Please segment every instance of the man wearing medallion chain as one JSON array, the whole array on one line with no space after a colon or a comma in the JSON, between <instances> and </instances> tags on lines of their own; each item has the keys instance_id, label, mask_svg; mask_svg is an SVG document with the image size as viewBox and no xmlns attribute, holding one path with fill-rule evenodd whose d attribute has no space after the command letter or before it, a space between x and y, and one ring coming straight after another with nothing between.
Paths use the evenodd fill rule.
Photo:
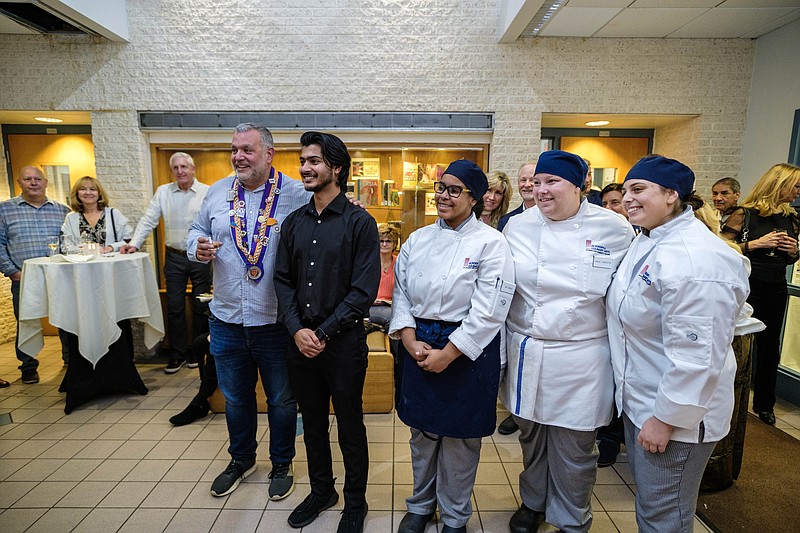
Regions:
<instances>
[{"instance_id":1,"label":"man wearing medallion chain","mask_svg":"<svg viewBox=\"0 0 800 533\"><path fill-rule=\"evenodd\" d=\"M305 527L316 519L320 512L336 504L339 498L335 489L329 433L329 405L332 400L339 429L338 438L345 469L344 506L337 533L362 533L367 509L365 496L369 466L366 429L363 420L362 396L367 366L368 349L363 321L376 297L380 280L380 261L377 225L369 213L349 203L346 194L350 160L346 146L337 136L316 132L306 132L301 137L300 172L304 187L315 194L307 205L291 214L285 221L275 266L275 288L278 298L280 321L284 323L295 341L289 345L287 359L291 386L303 414L304 434L311 492L288 517L289 526L296 528Z\"/></svg>"},{"instance_id":2,"label":"man wearing medallion chain","mask_svg":"<svg viewBox=\"0 0 800 533\"><path fill-rule=\"evenodd\" d=\"M209 327L211 338L210 351L215 359L219 386L226 398L226 419L230 440L229 452L232 459L225 471L216 478L211 487L211 495L222 496L232 493L242 480L256 470L257 412L255 388L259 372L268 401L269 449L271 464L269 496L272 500L284 499L293 489L292 461L295 454L296 404L292 396L287 375L286 352L289 339L285 326L277 322L277 304L273 280L274 263L283 221L291 212L307 203L311 195L300 182L287 177L272 167L274 152L272 135L266 127L251 123L236 126L231 146L231 162L236 176L222 179L212 185L189 231L187 253L191 260L213 264L214 295L210 305Z\"/></svg>"}]
</instances>

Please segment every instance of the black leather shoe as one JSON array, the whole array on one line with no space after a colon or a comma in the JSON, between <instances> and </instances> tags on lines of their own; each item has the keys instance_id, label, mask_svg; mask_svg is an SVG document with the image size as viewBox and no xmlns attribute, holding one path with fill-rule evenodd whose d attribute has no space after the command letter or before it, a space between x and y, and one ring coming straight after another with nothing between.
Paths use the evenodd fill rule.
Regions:
<instances>
[{"instance_id":1,"label":"black leather shoe","mask_svg":"<svg viewBox=\"0 0 800 533\"><path fill-rule=\"evenodd\" d=\"M765 423L774 426L776 422L776 419L773 411L759 411L758 414L759 419Z\"/></svg>"},{"instance_id":2,"label":"black leather shoe","mask_svg":"<svg viewBox=\"0 0 800 533\"><path fill-rule=\"evenodd\" d=\"M466 526L463 526L456 528L447 525L443 525L443 527L440 531L442 532L440 533L465 533L468 531L467 530Z\"/></svg>"},{"instance_id":3,"label":"black leather shoe","mask_svg":"<svg viewBox=\"0 0 800 533\"><path fill-rule=\"evenodd\" d=\"M545 513L535 511L527 507L523 504L512 516L509 522L509 528L511 533L536 533L540 524L545 520Z\"/></svg>"},{"instance_id":4,"label":"black leather shoe","mask_svg":"<svg viewBox=\"0 0 800 533\"><path fill-rule=\"evenodd\" d=\"M401 520L397 533L423 533L427 524L433 517L434 513L423 515L407 512Z\"/></svg>"},{"instance_id":5,"label":"black leather shoe","mask_svg":"<svg viewBox=\"0 0 800 533\"><path fill-rule=\"evenodd\" d=\"M502 421L498 427L498 433L502 435L510 435L517 431L519 427L513 419L510 414L507 418Z\"/></svg>"},{"instance_id":6,"label":"black leather shoe","mask_svg":"<svg viewBox=\"0 0 800 533\"><path fill-rule=\"evenodd\" d=\"M206 416L210 409L210 403L206 400L199 405L196 405L191 403L180 413L170 418L169 422L176 426L182 426L187 425L197 420Z\"/></svg>"}]
</instances>

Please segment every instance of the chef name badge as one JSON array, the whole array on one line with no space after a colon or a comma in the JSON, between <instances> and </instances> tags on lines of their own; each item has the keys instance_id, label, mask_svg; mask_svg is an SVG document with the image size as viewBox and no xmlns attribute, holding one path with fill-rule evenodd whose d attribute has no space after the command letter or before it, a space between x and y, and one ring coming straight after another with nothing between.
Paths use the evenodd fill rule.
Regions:
<instances>
[{"instance_id":1,"label":"chef name badge","mask_svg":"<svg viewBox=\"0 0 800 533\"><path fill-rule=\"evenodd\" d=\"M612 258L608 256L595 255L591 257L593 260L592 265L594 268L611 269L613 268L613 262Z\"/></svg>"}]
</instances>

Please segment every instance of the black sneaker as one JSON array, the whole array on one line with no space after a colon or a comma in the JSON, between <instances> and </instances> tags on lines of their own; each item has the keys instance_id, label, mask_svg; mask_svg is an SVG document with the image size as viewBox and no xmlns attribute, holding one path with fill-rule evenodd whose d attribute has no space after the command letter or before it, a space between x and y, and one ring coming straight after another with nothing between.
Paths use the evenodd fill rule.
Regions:
<instances>
[{"instance_id":1,"label":"black sneaker","mask_svg":"<svg viewBox=\"0 0 800 533\"><path fill-rule=\"evenodd\" d=\"M514 420L510 414L507 418L502 421L498 427L498 433L502 435L510 435L517 431L519 427Z\"/></svg>"},{"instance_id":2,"label":"black sneaker","mask_svg":"<svg viewBox=\"0 0 800 533\"><path fill-rule=\"evenodd\" d=\"M319 515L323 511L335 505L338 501L339 497L338 493L334 490L330 495L321 497L313 492L302 501L292 512L289 516L287 522L293 528L301 528L313 522Z\"/></svg>"},{"instance_id":3,"label":"black sneaker","mask_svg":"<svg viewBox=\"0 0 800 533\"><path fill-rule=\"evenodd\" d=\"M230 494L236 489L242 480L252 474L256 469L256 465L255 458L249 461L239 462L232 460L224 472L217 476L212 485L210 491L213 496L220 497Z\"/></svg>"},{"instance_id":4,"label":"black sneaker","mask_svg":"<svg viewBox=\"0 0 800 533\"><path fill-rule=\"evenodd\" d=\"M351 507L345 506L337 529L337 533L363 533L365 519L368 511L368 507L366 503L358 507Z\"/></svg>"},{"instance_id":5,"label":"black sneaker","mask_svg":"<svg viewBox=\"0 0 800 533\"><path fill-rule=\"evenodd\" d=\"M172 374L178 372L186 363L186 359L173 358L169 362L163 371L167 374Z\"/></svg>"},{"instance_id":6,"label":"black sneaker","mask_svg":"<svg viewBox=\"0 0 800 533\"><path fill-rule=\"evenodd\" d=\"M201 404L197 405L191 403L180 413L170 418L169 422L176 426L182 426L187 425L207 415L210 409L210 403L205 399Z\"/></svg>"},{"instance_id":7,"label":"black sneaker","mask_svg":"<svg viewBox=\"0 0 800 533\"><path fill-rule=\"evenodd\" d=\"M268 491L270 500L277 501L285 498L290 495L294 488L293 469L292 462L280 464L274 462L273 468L269 475L270 482Z\"/></svg>"},{"instance_id":8,"label":"black sneaker","mask_svg":"<svg viewBox=\"0 0 800 533\"><path fill-rule=\"evenodd\" d=\"M21 382L24 384L34 384L39 383L39 375L36 369L30 369L28 370L23 370L21 374Z\"/></svg>"}]
</instances>

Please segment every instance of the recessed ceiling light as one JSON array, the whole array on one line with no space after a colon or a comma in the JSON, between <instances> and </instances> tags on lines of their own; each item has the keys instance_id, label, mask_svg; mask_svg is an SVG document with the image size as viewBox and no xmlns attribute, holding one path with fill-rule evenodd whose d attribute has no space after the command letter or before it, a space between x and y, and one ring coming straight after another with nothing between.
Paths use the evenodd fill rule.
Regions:
<instances>
[{"instance_id":1,"label":"recessed ceiling light","mask_svg":"<svg viewBox=\"0 0 800 533\"><path fill-rule=\"evenodd\" d=\"M34 119L41 122L50 123L59 123L63 122L63 120L58 118L48 117L34 117Z\"/></svg>"},{"instance_id":2,"label":"recessed ceiling light","mask_svg":"<svg viewBox=\"0 0 800 533\"><path fill-rule=\"evenodd\" d=\"M590 121L585 123L586 126L595 127L604 126L609 124L609 121L605 120L598 120L596 121Z\"/></svg>"}]
</instances>

